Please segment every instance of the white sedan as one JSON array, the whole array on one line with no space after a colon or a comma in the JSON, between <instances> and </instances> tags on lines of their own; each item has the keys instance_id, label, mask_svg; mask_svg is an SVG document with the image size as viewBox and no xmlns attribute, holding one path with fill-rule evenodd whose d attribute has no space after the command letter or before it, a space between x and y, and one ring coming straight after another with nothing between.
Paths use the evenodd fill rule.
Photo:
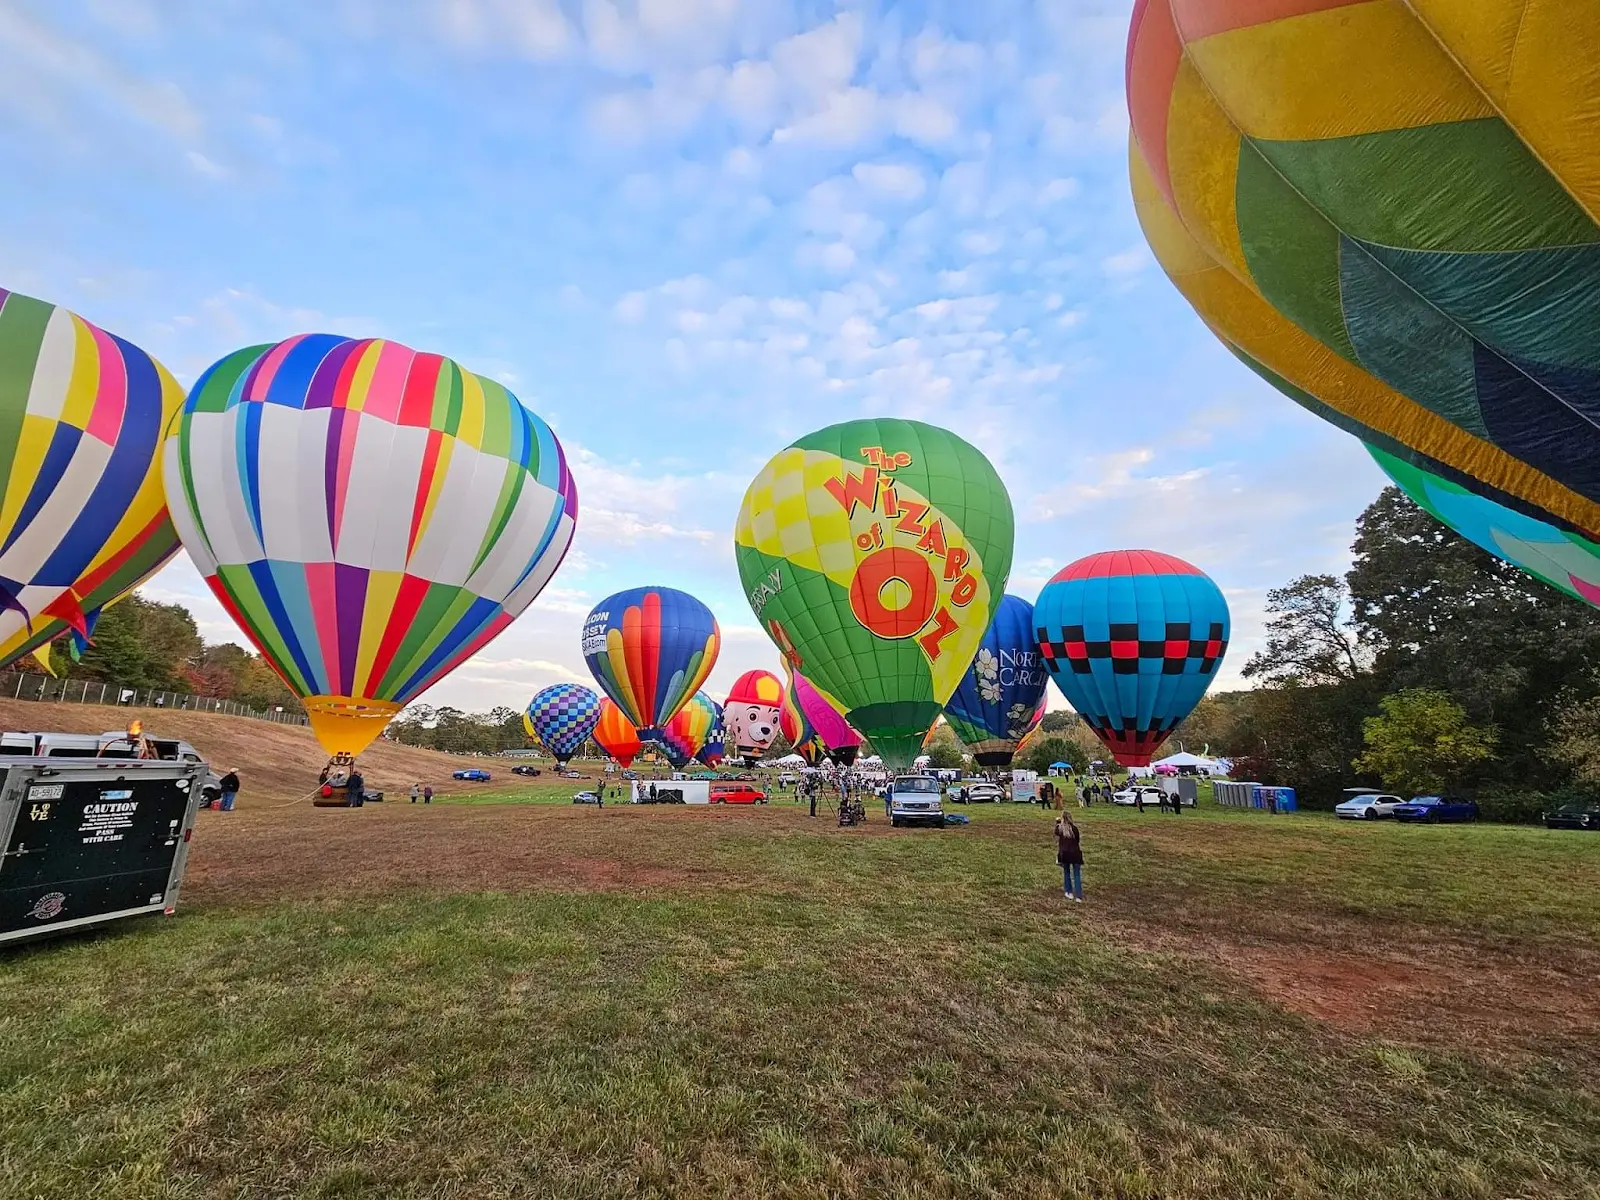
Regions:
<instances>
[{"instance_id":1,"label":"white sedan","mask_svg":"<svg viewBox=\"0 0 1600 1200\"><path fill-rule=\"evenodd\" d=\"M1144 786L1142 787L1131 787L1114 793L1112 797L1112 803L1125 806L1135 806L1138 801L1138 794L1143 793L1143 803L1148 806L1159 806L1166 803L1166 796L1162 789L1153 787Z\"/></svg>"},{"instance_id":2,"label":"white sedan","mask_svg":"<svg viewBox=\"0 0 1600 1200\"><path fill-rule=\"evenodd\" d=\"M1338 818L1372 820L1394 817L1396 806L1404 802L1400 797L1394 795L1372 792L1351 795L1353 796L1335 806L1335 813Z\"/></svg>"}]
</instances>

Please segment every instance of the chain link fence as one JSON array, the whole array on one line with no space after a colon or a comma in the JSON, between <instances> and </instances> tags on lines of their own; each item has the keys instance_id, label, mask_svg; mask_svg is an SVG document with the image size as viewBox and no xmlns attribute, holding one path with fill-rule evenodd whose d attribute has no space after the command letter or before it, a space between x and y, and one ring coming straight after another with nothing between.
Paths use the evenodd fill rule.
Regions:
<instances>
[{"instance_id":1,"label":"chain link fence","mask_svg":"<svg viewBox=\"0 0 1600 1200\"><path fill-rule=\"evenodd\" d=\"M248 717L277 723L305 726L308 722L305 712L288 706L257 708L232 700L157 689L128 687L111 682L55 678L43 674L6 671L0 673L0 698L120 707L150 707Z\"/></svg>"}]
</instances>

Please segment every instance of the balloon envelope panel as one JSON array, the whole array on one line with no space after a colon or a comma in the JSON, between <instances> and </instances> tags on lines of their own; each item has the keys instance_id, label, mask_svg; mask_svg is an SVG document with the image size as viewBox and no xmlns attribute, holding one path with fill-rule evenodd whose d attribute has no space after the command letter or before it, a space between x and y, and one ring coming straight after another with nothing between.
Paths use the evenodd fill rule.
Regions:
<instances>
[{"instance_id":1,"label":"balloon envelope panel","mask_svg":"<svg viewBox=\"0 0 1600 1200\"><path fill-rule=\"evenodd\" d=\"M1034 614L1039 651L1050 675L1070 703L1124 766L1146 766L1155 750L1207 690L1226 651L1231 623L1226 603L1215 583L1192 565L1169 555L1143 550L1106 552L1082 559L1061 570L1042 590Z\"/></svg>"},{"instance_id":2,"label":"balloon envelope panel","mask_svg":"<svg viewBox=\"0 0 1600 1200\"><path fill-rule=\"evenodd\" d=\"M526 710L526 721L540 742L558 762L564 763L580 751L583 745L591 736L600 716L600 698L593 690L578 684L563 682L544 688L533 697Z\"/></svg>"},{"instance_id":3,"label":"balloon envelope panel","mask_svg":"<svg viewBox=\"0 0 1600 1200\"><path fill-rule=\"evenodd\" d=\"M581 647L591 671L603 690L634 723L642 739L651 740L703 684L714 666L720 645L718 624L709 609L695 597L667 587L640 587L613 594L597 605L584 622Z\"/></svg>"},{"instance_id":4,"label":"balloon envelope panel","mask_svg":"<svg viewBox=\"0 0 1600 1200\"><path fill-rule=\"evenodd\" d=\"M0 288L0 652L8 661L71 629L85 634L88 613L103 607L159 568L176 549L176 534L167 516L158 452L166 425L182 404L182 390L166 369L142 350L55 305Z\"/></svg>"},{"instance_id":5,"label":"balloon envelope panel","mask_svg":"<svg viewBox=\"0 0 1600 1200\"><path fill-rule=\"evenodd\" d=\"M963 743L973 752L977 764L984 766L1004 766L1010 763L1020 741L1032 729L1048 686L1049 674L1040 659L1033 620L1033 606L1015 596L1005 595L971 665L944 710L946 719Z\"/></svg>"},{"instance_id":6,"label":"balloon envelope panel","mask_svg":"<svg viewBox=\"0 0 1600 1200\"><path fill-rule=\"evenodd\" d=\"M1251 5L1195 0L1141 0L1135 11L1128 52L1128 90L1134 140L1131 167L1140 220L1162 266L1213 331L1292 398L1372 445L1403 458L1415 453L1480 482L1552 523L1593 537L1600 528L1600 336L1600 143L1592 134L1600 102L1600 28L1589 0L1411 0L1407 3L1300 0Z\"/></svg>"},{"instance_id":7,"label":"balloon envelope panel","mask_svg":"<svg viewBox=\"0 0 1600 1200\"><path fill-rule=\"evenodd\" d=\"M717 766L722 760L725 753L725 735L722 706L706 698L712 709L712 723L707 733L703 744L695 756L696 760L707 766ZM696 696L705 696L703 691Z\"/></svg>"},{"instance_id":8,"label":"balloon envelope panel","mask_svg":"<svg viewBox=\"0 0 1600 1200\"><path fill-rule=\"evenodd\" d=\"M1569 595L1593 605L1600 605L1600 545L1483 497L1464 486L1370 446L1368 451L1399 488L1438 520L1477 545Z\"/></svg>"},{"instance_id":9,"label":"balloon envelope panel","mask_svg":"<svg viewBox=\"0 0 1600 1200\"><path fill-rule=\"evenodd\" d=\"M238 351L208 368L191 391L165 448L165 486L184 545L212 589L254 644L307 705L314 729L329 752L363 749L392 714L496 636L537 596L565 556L576 521L576 490L553 432L509 391L439 355L419 353L396 343L314 334Z\"/></svg>"},{"instance_id":10,"label":"balloon envelope panel","mask_svg":"<svg viewBox=\"0 0 1600 1200\"><path fill-rule=\"evenodd\" d=\"M829 754L846 765L853 759L860 746L861 735L851 726L838 705L801 674L791 671L791 690L799 708Z\"/></svg>"},{"instance_id":11,"label":"balloon envelope panel","mask_svg":"<svg viewBox=\"0 0 1600 1200\"><path fill-rule=\"evenodd\" d=\"M893 765L908 765L927 729L971 662L1010 572L1013 537L1013 512L1005 488L984 455L954 434L919 422L884 419L847 422L808 435L775 456L749 486L734 534L736 555L750 607L789 662L842 704L852 722Z\"/></svg>"}]
</instances>

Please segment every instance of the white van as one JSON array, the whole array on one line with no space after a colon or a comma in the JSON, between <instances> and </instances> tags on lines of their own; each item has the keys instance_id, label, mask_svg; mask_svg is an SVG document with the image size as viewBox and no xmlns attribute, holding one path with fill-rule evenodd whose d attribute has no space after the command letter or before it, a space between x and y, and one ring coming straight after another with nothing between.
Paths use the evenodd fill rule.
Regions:
<instances>
[{"instance_id":1,"label":"white van","mask_svg":"<svg viewBox=\"0 0 1600 1200\"><path fill-rule=\"evenodd\" d=\"M923 824L944 828L944 817L942 806L942 785L935 776L927 774L910 774L896 777L890 786L889 801L891 825L897 827L904 825Z\"/></svg>"}]
</instances>

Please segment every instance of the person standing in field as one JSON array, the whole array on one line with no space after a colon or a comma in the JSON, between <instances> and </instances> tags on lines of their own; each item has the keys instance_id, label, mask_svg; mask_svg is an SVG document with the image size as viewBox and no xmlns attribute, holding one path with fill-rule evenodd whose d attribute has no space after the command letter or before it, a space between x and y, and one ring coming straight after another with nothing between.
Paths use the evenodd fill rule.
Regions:
<instances>
[{"instance_id":1,"label":"person standing in field","mask_svg":"<svg viewBox=\"0 0 1600 1200\"><path fill-rule=\"evenodd\" d=\"M1057 861L1063 872L1063 891L1064 897L1075 902L1082 902L1082 871L1083 857L1080 831L1067 811L1063 810L1055 825L1054 831L1057 848Z\"/></svg>"},{"instance_id":2,"label":"person standing in field","mask_svg":"<svg viewBox=\"0 0 1600 1200\"><path fill-rule=\"evenodd\" d=\"M410 803L416 804L421 794L421 787L420 783L414 783L410 790Z\"/></svg>"},{"instance_id":3,"label":"person standing in field","mask_svg":"<svg viewBox=\"0 0 1600 1200\"><path fill-rule=\"evenodd\" d=\"M430 804L433 797L433 790L430 784L423 788L423 798L425 804Z\"/></svg>"},{"instance_id":4,"label":"person standing in field","mask_svg":"<svg viewBox=\"0 0 1600 1200\"><path fill-rule=\"evenodd\" d=\"M232 811L234 808L236 796L240 788L240 780L236 770L230 769L222 778L219 783L221 806L222 811Z\"/></svg>"}]
</instances>

